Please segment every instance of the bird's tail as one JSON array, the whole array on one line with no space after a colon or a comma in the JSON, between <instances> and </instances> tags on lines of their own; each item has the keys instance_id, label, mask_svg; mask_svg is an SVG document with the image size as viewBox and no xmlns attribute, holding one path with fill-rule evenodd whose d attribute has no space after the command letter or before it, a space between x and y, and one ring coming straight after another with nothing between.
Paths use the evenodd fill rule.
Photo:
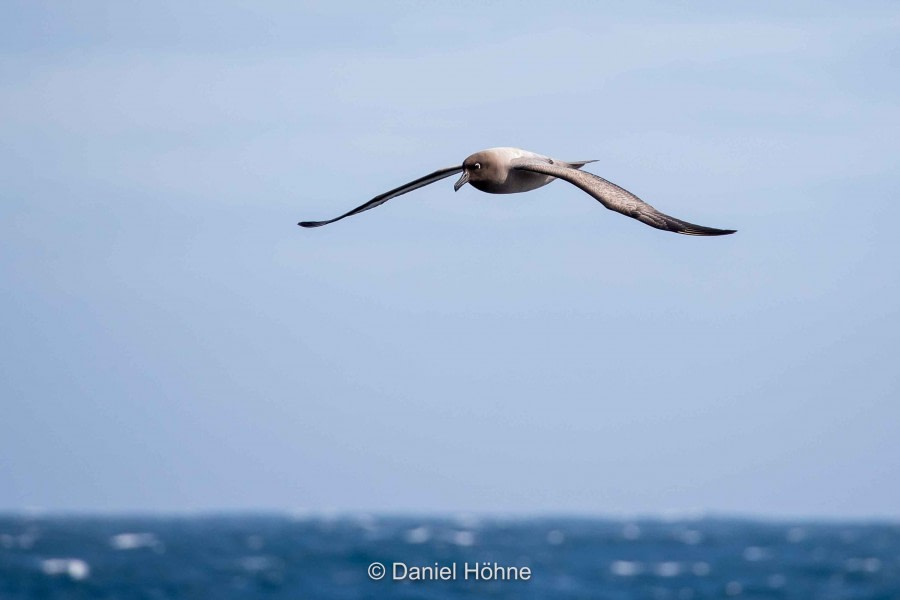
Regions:
<instances>
[{"instance_id":1,"label":"bird's tail","mask_svg":"<svg viewBox=\"0 0 900 600\"><path fill-rule=\"evenodd\" d=\"M565 162L561 161L557 161L558 165L560 163L567 167L577 169L581 169L585 165L589 163L597 162L597 160L584 160L586 161Z\"/></svg>"}]
</instances>

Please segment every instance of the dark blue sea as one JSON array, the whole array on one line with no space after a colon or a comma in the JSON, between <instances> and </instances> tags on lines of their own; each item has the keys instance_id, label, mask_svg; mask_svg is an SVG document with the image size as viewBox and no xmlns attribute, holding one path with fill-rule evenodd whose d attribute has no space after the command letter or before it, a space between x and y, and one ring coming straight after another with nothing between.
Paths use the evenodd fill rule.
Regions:
<instances>
[{"instance_id":1,"label":"dark blue sea","mask_svg":"<svg viewBox=\"0 0 900 600\"><path fill-rule=\"evenodd\" d=\"M763 522L731 519L647 520L616 520L573 518L380 517L367 515L303 517L230 515L139 518L0 516L0 599L192 599L215 600L262 598L297 599L413 598L432 599L473 598L585 598L683 600L711 598L832 599L900 599L900 523Z\"/></svg>"}]
</instances>

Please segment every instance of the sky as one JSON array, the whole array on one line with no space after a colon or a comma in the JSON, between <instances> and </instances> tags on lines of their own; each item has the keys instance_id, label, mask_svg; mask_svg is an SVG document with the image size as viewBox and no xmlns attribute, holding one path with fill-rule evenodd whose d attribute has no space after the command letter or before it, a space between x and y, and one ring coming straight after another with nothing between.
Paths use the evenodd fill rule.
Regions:
<instances>
[{"instance_id":1,"label":"sky","mask_svg":"<svg viewBox=\"0 0 900 600\"><path fill-rule=\"evenodd\" d=\"M155 512L247 510L653 515L706 513L801 518L900 518L900 244L895 231L900 218L900 10L895 3L494 3L96 2L7 2L0 14L0 510ZM623 186L668 214L702 225L740 230L730 237L696 238L658 231L612 212L564 181L524 195L487 195L448 179L326 228L302 230L297 221L331 218L391 188L493 146L516 146L564 160L597 159L588 169Z\"/></svg>"}]
</instances>

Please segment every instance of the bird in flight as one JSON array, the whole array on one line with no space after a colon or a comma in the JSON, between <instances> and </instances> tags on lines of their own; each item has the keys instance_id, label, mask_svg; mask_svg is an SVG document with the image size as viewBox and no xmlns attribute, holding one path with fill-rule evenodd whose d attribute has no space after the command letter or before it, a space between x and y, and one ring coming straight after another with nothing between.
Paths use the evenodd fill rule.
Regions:
<instances>
[{"instance_id":1,"label":"bird in flight","mask_svg":"<svg viewBox=\"0 0 900 600\"><path fill-rule=\"evenodd\" d=\"M545 185L556 179L562 179L576 186L597 200L606 208L632 218L657 229L688 235L703 236L714 236L732 234L737 230L719 229L697 225L664 214L623 188L598 176L581 170L583 166L596 160L566 162L517 148L501 147L480 151L466 158L462 165L444 168L376 196L361 206L332 219L321 221L304 221L299 223L300 227L310 228L323 226L381 205L391 199L461 172L461 176L454 185L455 192L467 183L481 191L494 194L504 194L526 192Z\"/></svg>"}]
</instances>

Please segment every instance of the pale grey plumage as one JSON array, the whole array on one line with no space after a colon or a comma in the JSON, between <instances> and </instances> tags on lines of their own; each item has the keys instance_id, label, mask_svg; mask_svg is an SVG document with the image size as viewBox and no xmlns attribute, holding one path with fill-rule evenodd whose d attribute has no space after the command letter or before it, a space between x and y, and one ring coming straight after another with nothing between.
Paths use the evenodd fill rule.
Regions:
<instances>
[{"instance_id":1,"label":"pale grey plumage","mask_svg":"<svg viewBox=\"0 0 900 600\"><path fill-rule=\"evenodd\" d=\"M304 227L319 227L378 206L390 199L409 192L459 172L463 173L454 186L455 191L467 183L484 192L497 194L518 193L533 190L559 178L575 185L596 199L607 208L633 218L658 229L689 235L706 236L726 235L736 231L719 229L692 224L660 212L630 192L598 176L580 170L582 166L593 161L566 162L516 148L491 148L469 156L461 166L445 168L379 195L362 205L338 217L324 221L309 221L298 223Z\"/></svg>"}]
</instances>

